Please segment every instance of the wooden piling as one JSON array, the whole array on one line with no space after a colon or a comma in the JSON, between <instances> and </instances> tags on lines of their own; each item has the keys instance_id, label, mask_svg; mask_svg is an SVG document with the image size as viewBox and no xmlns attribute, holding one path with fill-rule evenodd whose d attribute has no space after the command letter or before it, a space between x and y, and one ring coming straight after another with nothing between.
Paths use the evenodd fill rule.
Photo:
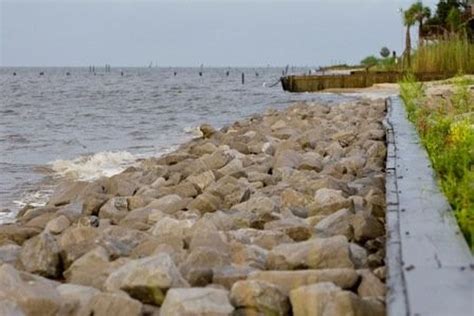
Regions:
<instances>
[{"instance_id":1,"label":"wooden piling","mask_svg":"<svg viewBox=\"0 0 474 316\"><path fill-rule=\"evenodd\" d=\"M241 78L242 84L246 83L245 82L245 75L242 71Z\"/></svg>"}]
</instances>

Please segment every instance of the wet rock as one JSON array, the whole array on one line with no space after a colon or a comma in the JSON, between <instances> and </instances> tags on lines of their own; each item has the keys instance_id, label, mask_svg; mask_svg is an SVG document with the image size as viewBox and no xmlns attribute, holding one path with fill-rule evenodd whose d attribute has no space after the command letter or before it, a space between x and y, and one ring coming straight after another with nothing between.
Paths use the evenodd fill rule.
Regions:
<instances>
[{"instance_id":1,"label":"wet rock","mask_svg":"<svg viewBox=\"0 0 474 316\"><path fill-rule=\"evenodd\" d=\"M266 315L287 315L290 308L288 298L286 295L281 292L279 288L269 283L262 281L251 280L247 281L237 281L232 287L230 298L233 305L238 308L243 308L255 310L257 312Z\"/></svg>"},{"instance_id":2,"label":"wet rock","mask_svg":"<svg viewBox=\"0 0 474 316\"><path fill-rule=\"evenodd\" d=\"M304 285L308 285L323 282L331 282L344 289L348 289L354 286L359 279L359 277L356 271L357 270L344 268L345 269L328 269L308 270L286 271L267 271L255 272L248 276L248 280L256 280L268 282L278 287L284 294L288 295L290 291Z\"/></svg>"},{"instance_id":3,"label":"wet rock","mask_svg":"<svg viewBox=\"0 0 474 316\"><path fill-rule=\"evenodd\" d=\"M332 283L325 282L323 283L315 284L298 288L290 292L290 298L292 307L293 315L298 316L316 316L320 315L327 316L350 315L385 315L385 308L382 302L375 300L369 300L361 299L351 292L342 290Z\"/></svg>"},{"instance_id":4,"label":"wet rock","mask_svg":"<svg viewBox=\"0 0 474 316\"><path fill-rule=\"evenodd\" d=\"M161 316L188 315L194 315L198 316L202 315L225 316L230 315L234 309L230 303L228 297L228 291L210 288L190 288L186 289L170 289L167 294L160 312Z\"/></svg>"},{"instance_id":5,"label":"wet rock","mask_svg":"<svg viewBox=\"0 0 474 316\"><path fill-rule=\"evenodd\" d=\"M126 292L132 297L137 299L144 303L159 305L163 302L167 290L172 287L188 287L187 282L182 278L180 273L169 255L164 253L141 259L133 260L125 264L110 274L105 283L105 290L112 292L122 290Z\"/></svg>"},{"instance_id":6,"label":"wet rock","mask_svg":"<svg viewBox=\"0 0 474 316\"><path fill-rule=\"evenodd\" d=\"M313 239L301 242L289 244L283 244L275 247L269 252L268 259L268 265L270 269L287 270L307 268L312 269L337 268L352 268L354 265L350 257L349 244L346 237L342 236L328 237L330 238Z\"/></svg>"},{"instance_id":7,"label":"wet rock","mask_svg":"<svg viewBox=\"0 0 474 316\"><path fill-rule=\"evenodd\" d=\"M100 293L92 298L90 305L91 309L91 315L98 316L106 316L110 315L119 316L137 316L141 315L142 305L139 301L133 299L124 294L108 293Z\"/></svg>"},{"instance_id":8,"label":"wet rock","mask_svg":"<svg viewBox=\"0 0 474 316\"><path fill-rule=\"evenodd\" d=\"M44 232L32 238L25 242L22 248L20 256L20 260L26 271L51 278L55 278L59 276L61 272L61 263L59 255L59 247L54 237L50 233Z\"/></svg>"}]
</instances>

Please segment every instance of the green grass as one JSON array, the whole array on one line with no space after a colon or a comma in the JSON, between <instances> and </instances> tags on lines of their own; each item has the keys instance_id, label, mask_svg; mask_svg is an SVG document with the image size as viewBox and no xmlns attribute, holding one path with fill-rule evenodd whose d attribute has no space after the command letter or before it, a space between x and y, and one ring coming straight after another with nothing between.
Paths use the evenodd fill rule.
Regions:
<instances>
[{"instance_id":1,"label":"green grass","mask_svg":"<svg viewBox=\"0 0 474 316\"><path fill-rule=\"evenodd\" d=\"M409 120L414 124L429 155L434 169L438 177L439 183L454 211L460 227L470 247L474 251L474 101L469 90L470 79L458 77L452 81L455 86L454 94L446 99L438 98L433 103L433 98L426 98L423 84L416 82L412 75L408 75L400 84L400 92L406 107Z\"/></svg>"},{"instance_id":2,"label":"green grass","mask_svg":"<svg viewBox=\"0 0 474 316\"><path fill-rule=\"evenodd\" d=\"M456 73L460 72L467 73L474 73L474 44L465 39L458 37L454 37L449 39L441 39L434 43L429 43L419 47L414 53L412 59L411 71L415 73L422 72L439 72Z\"/></svg>"}]
</instances>

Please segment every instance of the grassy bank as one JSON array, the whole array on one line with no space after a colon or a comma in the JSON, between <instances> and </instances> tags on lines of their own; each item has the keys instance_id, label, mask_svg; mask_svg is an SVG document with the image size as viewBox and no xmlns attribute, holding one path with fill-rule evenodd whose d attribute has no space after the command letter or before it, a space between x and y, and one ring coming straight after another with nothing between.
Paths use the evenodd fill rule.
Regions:
<instances>
[{"instance_id":1,"label":"grassy bank","mask_svg":"<svg viewBox=\"0 0 474 316\"><path fill-rule=\"evenodd\" d=\"M460 227L472 250L474 250L474 102L472 94L469 90L469 85L473 81L464 77L459 77L451 81L454 87L453 93L449 96L427 97L425 93L425 85L415 81L413 76L407 76L400 84L400 90L403 101L404 100L410 121L414 124L429 155L439 180L440 185L451 205L454 211Z\"/></svg>"},{"instance_id":2,"label":"grassy bank","mask_svg":"<svg viewBox=\"0 0 474 316\"><path fill-rule=\"evenodd\" d=\"M474 44L470 43L467 39L455 38L440 40L435 43L427 44L419 47L414 53L412 59L411 72L439 72L456 73L460 71L467 73L474 73Z\"/></svg>"}]
</instances>

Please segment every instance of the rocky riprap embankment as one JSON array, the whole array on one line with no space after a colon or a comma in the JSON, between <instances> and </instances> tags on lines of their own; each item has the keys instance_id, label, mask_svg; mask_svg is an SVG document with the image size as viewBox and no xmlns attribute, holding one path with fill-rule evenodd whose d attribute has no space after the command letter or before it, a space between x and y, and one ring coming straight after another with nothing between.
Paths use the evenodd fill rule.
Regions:
<instances>
[{"instance_id":1,"label":"rocky riprap embankment","mask_svg":"<svg viewBox=\"0 0 474 316\"><path fill-rule=\"evenodd\" d=\"M352 103L329 106L318 104L297 104L281 112L269 111L217 131L206 125L200 127L204 136L185 144L175 152L159 158L146 160L118 175L89 183L79 182L61 184L45 207L23 209L16 224L0 225L0 314L5 315L209 315L379 315L385 314L384 219L385 210L384 173L386 151L382 121L385 115L384 101L359 100Z\"/></svg>"}]
</instances>

